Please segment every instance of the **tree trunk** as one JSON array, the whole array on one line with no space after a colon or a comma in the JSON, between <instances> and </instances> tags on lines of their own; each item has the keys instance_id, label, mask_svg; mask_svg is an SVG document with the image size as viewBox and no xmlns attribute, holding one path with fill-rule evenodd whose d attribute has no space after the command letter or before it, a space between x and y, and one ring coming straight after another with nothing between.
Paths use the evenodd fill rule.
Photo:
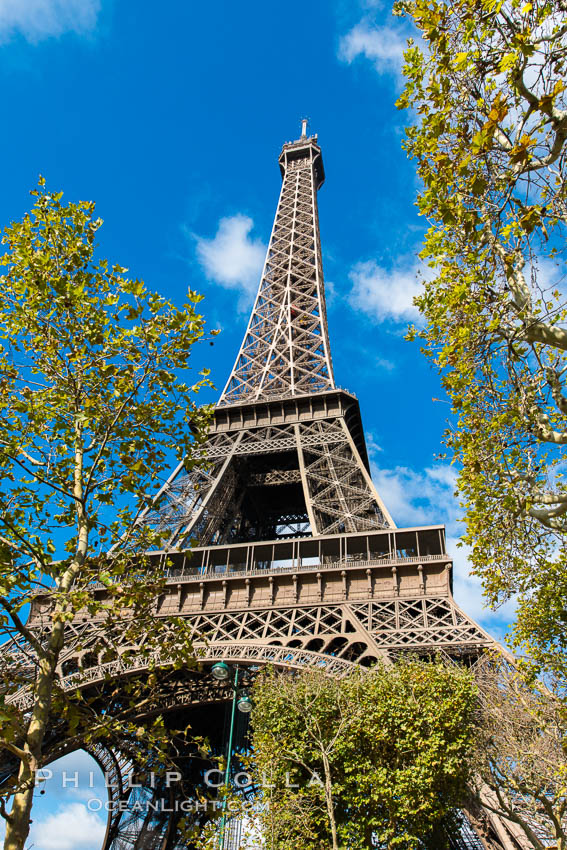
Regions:
<instances>
[{"instance_id":1,"label":"tree trunk","mask_svg":"<svg viewBox=\"0 0 567 850\"><path fill-rule=\"evenodd\" d=\"M339 850L336 822L332 797L332 786L330 765L327 753L321 747L325 777L325 798L331 831L332 841L332 850Z\"/></svg>"},{"instance_id":2,"label":"tree trunk","mask_svg":"<svg viewBox=\"0 0 567 850\"><path fill-rule=\"evenodd\" d=\"M34 776L35 772L29 761L21 761L18 776L18 785L24 789L14 795L12 809L6 824L6 828L4 844L4 850L23 850L29 831L31 810L34 786Z\"/></svg>"},{"instance_id":3,"label":"tree trunk","mask_svg":"<svg viewBox=\"0 0 567 850\"><path fill-rule=\"evenodd\" d=\"M78 537L75 557L63 574L57 588L62 601L54 608L52 629L47 648L39 659L38 672L35 688L35 701L22 749L28 758L21 759L18 775L18 791L14 794L12 808L7 819L4 850L24 850L30 827L30 817L37 769L42 766L42 749L44 736L49 724L52 692L59 657L64 644L64 623L65 595L72 587L88 552L88 524L83 502L83 488L82 484L83 464L82 426L77 422L76 429L74 484L73 494L75 499Z\"/></svg>"},{"instance_id":4,"label":"tree trunk","mask_svg":"<svg viewBox=\"0 0 567 850\"><path fill-rule=\"evenodd\" d=\"M26 758L21 758L18 774L18 790L13 796L13 804L6 825L4 850L23 850L29 833L31 808L32 806L36 771L40 765L43 740L49 719L52 688L60 649L56 649L59 642L62 646L63 622L57 621L50 638L50 647L56 651L49 652L40 660L36 688L36 699L27 731L23 748Z\"/></svg>"}]
</instances>

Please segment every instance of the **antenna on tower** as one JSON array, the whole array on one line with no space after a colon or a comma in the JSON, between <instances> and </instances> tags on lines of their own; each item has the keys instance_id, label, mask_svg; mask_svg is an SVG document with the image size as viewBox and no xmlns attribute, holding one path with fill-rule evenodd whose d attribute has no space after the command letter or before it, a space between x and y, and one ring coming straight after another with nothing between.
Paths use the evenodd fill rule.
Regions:
<instances>
[{"instance_id":1,"label":"antenna on tower","mask_svg":"<svg viewBox=\"0 0 567 850\"><path fill-rule=\"evenodd\" d=\"M301 138L306 138L307 134L307 127L309 119L304 117L301 121L302 125Z\"/></svg>"}]
</instances>

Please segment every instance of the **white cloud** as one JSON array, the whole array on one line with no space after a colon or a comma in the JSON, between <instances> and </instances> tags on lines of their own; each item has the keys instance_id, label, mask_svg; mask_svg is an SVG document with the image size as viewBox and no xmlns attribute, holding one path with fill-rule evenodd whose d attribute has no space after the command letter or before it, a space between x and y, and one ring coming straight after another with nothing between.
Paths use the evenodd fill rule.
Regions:
<instances>
[{"instance_id":1,"label":"white cloud","mask_svg":"<svg viewBox=\"0 0 567 850\"><path fill-rule=\"evenodd\" d=\"M453 558L453 570L454 596L457 603L465 612L493 632L498 632L497 637L503 637L502 627L506 628L511 625L515 617L516 602L512 599L508 601L494 611L486 607L480 576L470 574L470 565L468 560L470 551L466 545L459 546L459 539L454 537L446 537L447 551Z\"/></svg>"},{"instance_id":2,"label":"white cloud","mask_svg":"<svg viewBox=\"0 0 567 850\"><path fill-rule=\"evenodd\" d=\"M34 821L29 837L30 845L36 850L81 850L98 850L101 846L105 835L106 827L104 820L81 803L73 803L41 821Z\"/></svg>"},{"instance_id":3,"label":"white cloud","mask_svg":"<svg viewBox=\"0 0 567 850\"><path fill-rule=\"evenodd\" d=\"M350 65L359 56L363 56L372 62L378 73L389 73L400 74L403 62L403 54L407 46L406 42L408 37L404 28L391 26L373 27L365 19L351 29L346 35L341 38L339 46L339 58Z\"/></svg>"},{"instance_id":4,"label":"white cloud","mask_svg":"<svg viewBox=\"0 0 567 850\"><path fill-rule=\"evenodd\" d=\"M381 370L387 372L391 372L396 369L396 363L386 358L376 357L373 364L375 369Z\"/></svg>"},{"instance_id":5,"label":"white cloud","mask_svg":"<svg viewBox=\"0 0 567 850\"><path fill-rule=\"evenodd\" d=\"M367 431L365 436L366 438L366 446L368 455L370 459L374 461L377 455L384 451L376 440L375 435L371 432ZM377 468L375 466L375 471Z\"/></svg>"},{"instance_id":6,"label":"white cloud","mask_svg":"<svg viewBox=\"0 0 567 850\"><path fill-rule=\"evenodd\" d=\"M196 251L198 259L209 279L225 288L237 290L241 295L241 308L248 306L257 289L261 275L266 249L261 240L251 238L250 233L253 227L253 220L247 216L239 214L220 219L216 235L211 239L196 237L197 243Z\"/></svg>"},{"instance_id":7,"label":"white cloud","mask_svg":"<svg viewBox=\"0 0 567 850\"><path fill-rule=\"evenodd\" d=\"M339 298L336 285L335 285L334 281L325 279L324 284L325 298L327 307L331 308L338 302Z\"/></svg>"},{"instance_id":8,"label":"white cloud","mask_svg":"<svg viewBox=\"0 0 567 850\"><path fill-rule=\"evenodd\" d=\"M5 41L16 34L22 34L29 42L36 43L46 38L59 36L66 32L87 33L95 28L102 0L0 0L0 41Z\"/></svg>"},{"instance_id":9,"label":"white cloud","mask_svg":"<svg viewBox=\"0 0 567 850\"><path fill-rule=\"evenodd\" d=\"M383 469L373 463L372 475L376 486L394 519L398 524L408 526L444 523L456 532L458 527L456 518L457 504L454 495L456 483L456 473L453 467L446 465L440 465L417 472L409 468L399 466L392 469Z\"/></svg>"},{"instance_id":10,"label":"white cloud","mask_svg":"<svg viewBox=\"0 0 567 850\"><path fill-rule=\"evenodd\" d=\"M350 306L364 313L374 322L392 321L399 322L411 321L418 323L421 319L420 313L413 303L413 298L422 292L422 285L417 276L420 268L416 263L403 265L388 271L373 261L358 262L348 274L353 285L350 295Z\"/></svg>"},{"instance_id":11,"label":"white cloud","mask_svg":"<svg viewBox=\"0 0 567 850\"><path fill-rule=\"evenodd\" d=\"M35 850L100 850L106 831L106 820L100 815L88 810L86 806L80 803L71 803L43 819L36 819L35 813L26 847ZM0 840L4 839L5 825L2 821L0 825Z\"/></svg>"},{"instance_id":12,"label":"white cloud","mask_svg":"<svg viewBox=\"0 0 567 850\"><path fill-rule=\"evenodd\" d=\"M567 298L567 275L565 271L564 263L559 260L554 260L545 258L537 258L534 263L528 265L525 271L527 280L531 282L538 291L545 294L549 298L554 291L558 291L562 301Z\"/></svg>"}]
</instances>

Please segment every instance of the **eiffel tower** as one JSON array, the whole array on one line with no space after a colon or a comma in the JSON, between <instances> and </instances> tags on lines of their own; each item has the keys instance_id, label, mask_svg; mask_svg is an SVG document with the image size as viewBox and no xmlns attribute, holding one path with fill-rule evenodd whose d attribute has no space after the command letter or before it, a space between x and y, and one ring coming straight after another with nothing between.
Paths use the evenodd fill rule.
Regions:
<instances>
[{"instance_id":1,"label":"eiffel tower","mask_svg":"<svg viewBox=\"0 0 567 850\"><path fill-rule=\"evenodd\" d=\"M452 561L446 550L444 525L397 528L371 478L358 398L335 384L328 334L316 194L325 180L321 149L316 135L308 136L305 120L299 140L284 144L279 158L282 186L261 280L242 345L216 409L205 448L207 466L189 471L180 463L143 519L165 531L169 544L154 555L168 572L166 591L156 601L156 616L175 615L190 619L196 634L207 639L199 645L204 669L168 672L168 659L155 658L164 680L161 710L173 730L189 721L193 730L207 734L219 751L223 743L223 720L232 691L213 683L210 665L223 660L247 673L269 664L281 669L299 670L314 666L335 676L410 652L426 658L437 652L464 663L472 663L494 640L457 606L452 594ZM141 813L134 803L167 794L169 800L201 785L206 765L191 751L185 752L184 786L133 789L127 778L131 763L127 748L100 746L89 750L109 778L110 810L103 850L174 850L187 846L179 837L180 810ZM151 659L129 655L127 660L82 657L79 667L71 647L61 663L62 686L69 689L99 687L109 673L114 682L135 674L143 675ZM481 809L464 818L461 833L450 837L454 850L516 850L523 847L511 828ZM33 607L28 626L41 626L41 609ZM14 701L24 708L29 697L23 692ZM93 627L85 622L75 626L78 634Z\"/></svg>"}]
</instances>

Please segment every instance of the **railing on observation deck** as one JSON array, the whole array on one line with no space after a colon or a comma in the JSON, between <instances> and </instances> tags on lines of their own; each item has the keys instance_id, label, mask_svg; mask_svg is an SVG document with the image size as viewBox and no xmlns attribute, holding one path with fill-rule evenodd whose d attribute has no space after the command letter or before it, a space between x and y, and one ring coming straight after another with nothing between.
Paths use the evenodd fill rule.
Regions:
<instances>
[{"instance_id":1,"label":"railing on observation deck","mask_svg":"<svg viewBox=\"0 0 567 850\"><path fill-rule=\"evenodd\" d=\"M388 529L314 537L231 544L149 553L151 560L157 559L169 584L196 580L245 576L256 577L287 573L328 571L346 568L394 568L398 566L424 564L433 562L450 563L451 557L446 553L444 526L431 526L409 529ZM102 589L105 585L96 583L90 586L94 589Z\"/></svg>"},{"instance_id":2,"label":"railing on observation deck","mask_svg":"<svg viewBox=\"0 0 567 850\"><path fill-rule=\"evenodd\" d=\"M262 569L252 569L233 567L227 569L227 565L218 565L206 568L187 567L180 569L166 568L164 572L167 577L167 583L175 583L180 579L226 577L226 576L253 575L257 577L277 574L301 572L316 572L347 567L397 566L407 564L416 564L434 561L451 561L450 557L445 553L432 555L362 560L352 558L326 563L281 565Z\"/></svg>"}]
</instances>

